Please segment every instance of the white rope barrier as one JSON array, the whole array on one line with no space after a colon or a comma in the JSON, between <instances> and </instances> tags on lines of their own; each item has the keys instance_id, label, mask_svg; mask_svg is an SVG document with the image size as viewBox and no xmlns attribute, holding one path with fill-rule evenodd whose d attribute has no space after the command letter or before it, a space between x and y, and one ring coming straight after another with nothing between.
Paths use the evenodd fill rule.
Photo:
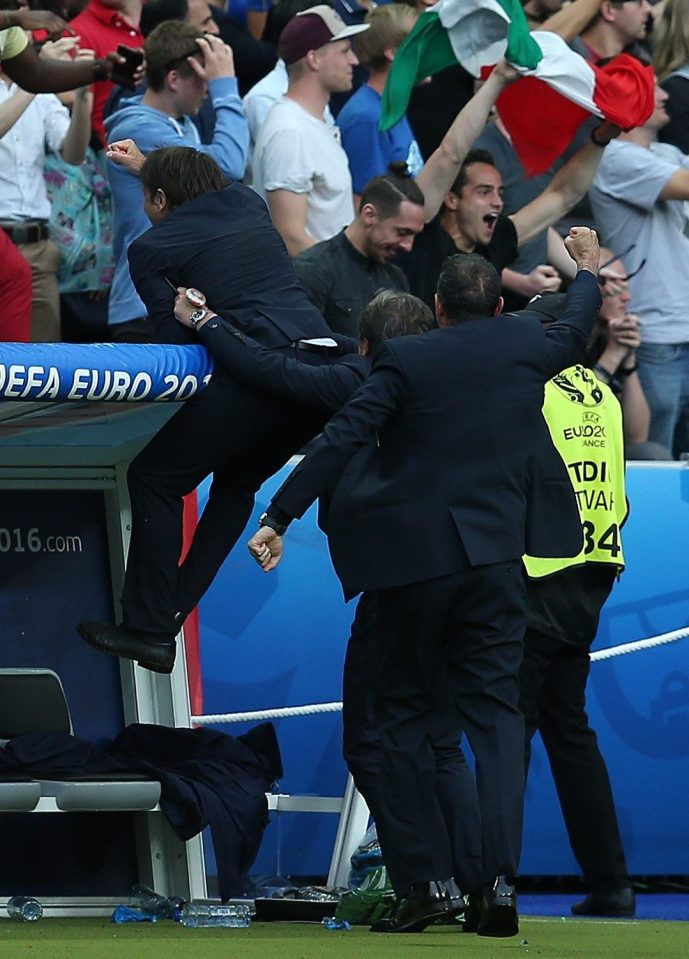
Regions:
<instances>
[{"instance_id":1,"label":"white rope barrier","mask_svg":"<svg viewBox=\"0 0 689 959\"><path fill-rule=\"evenodd\" d=\"M202 716L191 716L191 723L197 725L208 725L272 719L342 711L342 702L327 703L269 709L238 713L215 714ZM684 628L653 637L596 651L590 654L591 661L599 661L666 644L689 637L689 628Z\"/></svg>"},{"instance_id":2,"label":"white rope barrier","mask_svg":"<svg viewBox=\"0 0 689 959\"><path fill-rule=\"evenodd\" d=\"M591 662L603 660L617 656L670 643L689 636L689 628L684 628L646 639L620 645L596 651L590 654Z\"/></svg>"},{"instance_id":3,"label":"white rope barrier","mask_svg":"<svg viewBox=\"0 0 689 959\"><path fill-rule=\"evenodd\" d=\"M239 713L220 714L201 716L191 716L192 724L205 725L270 719L330 712L338 712L342 710L342 702L326 703L292 707L278 708Z\"/></svg>"}]
</instances>

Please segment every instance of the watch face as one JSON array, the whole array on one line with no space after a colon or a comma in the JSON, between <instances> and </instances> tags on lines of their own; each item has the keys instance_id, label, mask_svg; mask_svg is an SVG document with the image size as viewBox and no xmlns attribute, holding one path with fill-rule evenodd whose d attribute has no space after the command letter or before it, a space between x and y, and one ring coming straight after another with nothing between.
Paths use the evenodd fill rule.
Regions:
<instances>
[{"instance_id":1,"label":"watch face","mask_svg":"<svg viewBox=\"0 0 689 959\"><path fill-rule=\"evenodd\" d=\"M185 297L192 306L199 308L204 306L206 302L205 295L200 291L194 288L188 288L185 293Z\"/></svg>"}]
</instances>

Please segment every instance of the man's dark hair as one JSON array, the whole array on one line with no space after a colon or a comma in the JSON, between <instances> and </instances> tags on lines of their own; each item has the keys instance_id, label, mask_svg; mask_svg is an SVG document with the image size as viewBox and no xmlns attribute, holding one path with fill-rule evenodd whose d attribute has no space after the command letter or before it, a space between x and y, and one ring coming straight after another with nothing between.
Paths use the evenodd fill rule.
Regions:
<instances>
[{"instance_id":1,"label":"man's dark hair","mask_svg":"<svg viewBox=\"0 0 689 959\"><path fill-rule=\"evenodd\" d=\"M373 205L382 219L387 219L398 214L402 201L407 201L418 206L424 206L425 200L422 192L414 180L408 175L400 175L393 172L373 178L364 186L360 200L360 210L367 203Z\"/></svg>"},{"instance_id":2,"label":"man's dark hair","mask_svg":"<svg viewBox=\"0 0 689 959\"><path fill-rule=\"evenodd\" d=\"M204 36L203 32L190 24L174 21L166 21L156 26L145 40L146 76L151 91L159 92L163 90L167 73L174 69L184 76L192 76L192 69L187 62L187 58L201 53L196 40Z\"/></svg>"},{"instance_id":3,"label":"man's dark hair","mask_svg":"<svg viewBox=\"0 0 689 959\"><path fill-rule=\"evenodd\" d=\"M282 32L289 21L299 13L323 2L323 0L282 0L271 5L268 13L265 27L261 38L277 47ZM331 2L326 5L332 6Z\"/></svg>"},{"instance_id":4,"label":"man's dark hair","mask_svg":"<svg viewBox=\"0 0 689 959\"><path fill-rule=\"evenodd\" d=\"M422 333L437 327L433 313L427 305L417 297L407 293L389 290L382 290L375 294L363 310L359 323L359 338L367 340L371 351L382 341L402 336Z\"/></svg>"},{"instance_id":5,"label":"man's dark hair","mask_svg":"<svg viewBox=\"0 0 689 959\"><path fill-rule=\"evenodd\" d=\"M223 189L229 183L215 160L207 154L190 147L166 147L153 151L147 155L140 172L140 178L143 186L150 197L160 188L166 195L171 208L175 208L203 194Z\"/></svg>"},{"instance_id":6,"label":"man's dark hair","mask_svg":"<svg viewBox=\"0 0 689 959\"><path fill-rule=\"evenodd\" d=\"M491 263L478 253L453 255L444 260L437 285L437 293L443 305L448 321L453 324L466 320L494 315L500 298L501 283L499 274Z\"/></svg>"},{"instance_id":7,"label":"man's dark hair","mask_svg":"<svg viewBox=\"0 0 689 959\"><path fill-rule=\"evenodd\" d=\"M140 29L145 38L161 23L167 21L177 21L184 22L188 15L188 0L148 0L143 5L141 14Z\"/></svg>"},{"instance_id":8,"label":"man's dark hair","mask_svg":"<svg viewBox=\"0 0 689 959\"><path fill-rule=\"evenodd\" d=\"M459 196L463 188L467 181L467 171L470 166L479 163L488 165L497 168L493 155L487 150L478 148L469 151L466 156L460 168L457 176L450 189L451 192Z\"/></svg>"}]
</instances>

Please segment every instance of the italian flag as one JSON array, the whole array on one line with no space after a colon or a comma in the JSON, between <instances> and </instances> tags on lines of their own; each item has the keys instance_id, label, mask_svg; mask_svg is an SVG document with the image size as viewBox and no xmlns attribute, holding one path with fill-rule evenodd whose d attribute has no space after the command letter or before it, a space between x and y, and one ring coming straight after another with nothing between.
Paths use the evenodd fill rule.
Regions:
<instances>
[{"instance_id":1,"label":"italian flag","mask_svg":"<svg viewBox=\"0 0 689 959\"><path fill-rule=\"evenodd\" d=\"M458 63L477 78L486 75L503 56L524 75L505 90L497 102L497 108L528 175L544 172L567 147L581 123L590 115L606 118L626 130L644 123L654 110L654 71L624 53L601 67L595 66L569 48L561 36L545 31L529 32L520 0L441 0L422 14L396 54L384 92L380 128L385 131L398 122L405 113L413 87L424 78Z\"/></svg>"}]
</instances>

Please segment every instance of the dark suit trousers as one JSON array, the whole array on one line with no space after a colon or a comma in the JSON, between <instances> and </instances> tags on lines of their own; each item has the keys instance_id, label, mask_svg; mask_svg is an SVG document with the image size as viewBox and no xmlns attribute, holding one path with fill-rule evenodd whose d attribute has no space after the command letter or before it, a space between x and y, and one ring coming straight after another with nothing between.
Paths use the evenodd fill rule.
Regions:
<instances>
[{"instance_id":1,"label":"dark suit trousers","mask_svg":"<svg viewBox=\"0 0 689 959\"><path fill-rule=\"evenodd\" d=\"M380 777L380 741L375 718L376 683L377 593L365 593L359 599L346 652L343 682L343 754L358 790L365 799L376 824L378 837L393 888L402 896L406 891L405 874L394 875L396 861L394 850L389 858L386 852L392 841L388 835L388 818L382 797ZM444 821L450 845L453 864L452 874L464 890L474 889L481 881L480 817L475 779L458 744L456 723L451 703L442 697L445 691L438 690L433 692L440 705L432 739L435 764L435 792ZM434 838L442 845L433 858L443 855L444 833Z\"/></svg>"},{"instance_id":2,"label":"dark suit trousers","mask_svg":"<svg viewBox=\"0 0 689 959\"><path fill-rule=\"evenodd\" d=\"M518 708L518 678L525 621L524 583L519 562L473 568L449 576L379 592L376 722L380 735L380 786L387 817L388 849L383 851L399 886L452 876L454 866L447 828L436 789L435 734L451 723L456 744L463 730L473 751L481 814L482 882L489 882L499 874L516 876L520 853L523 812L523 720ZM438 702L434 692L445 687L449 695Z\"/></svg>"},{"instance_id":3,"label":"dark suit trousers","mask_svg":"<svg viewBox=\"0 0 689 959\"><path fill-rule=\"evenodd\" d=\"M132 510L132 531L122 600L125 625L129 627L164 634L175 633L174 616L179 611L186 615L200 600L249 520L257 488L322 428L326 416L305 407L245 389L221 372L216 372L206 389L191 399L171 418L130 464L127 478ZM212 472L213 478L208 501L183 564L179 566L182 543L182 497L196 489L200 482Z\"/></svg>"},{"instance_id":4,"label":"dark suit trousers","mask_svg":"<svg viewBox=\"0 0 689 959\"><path fill-rule=\"evenodd\" d=\"M629 885L629 879L608 772L595 733L590 727L585 707L585 691L590 669L589 650L596 633L597 619L595 615L587 636L565 638L549 635L532 628L527 629L521 675L520 705L525 718L528 769L531 739L537 730L541 733L561 806L572 850L591 889L603 891ZM604 568L598 572L599 583L589 582L589 597L597 587L601 608L612 586L614 571ZM578 616L567 600L566 580L561 580L563 595L562 623L567 623ZM582 575L578 569L571 569L564 576Z\"/></svg>"}]
</instances>

